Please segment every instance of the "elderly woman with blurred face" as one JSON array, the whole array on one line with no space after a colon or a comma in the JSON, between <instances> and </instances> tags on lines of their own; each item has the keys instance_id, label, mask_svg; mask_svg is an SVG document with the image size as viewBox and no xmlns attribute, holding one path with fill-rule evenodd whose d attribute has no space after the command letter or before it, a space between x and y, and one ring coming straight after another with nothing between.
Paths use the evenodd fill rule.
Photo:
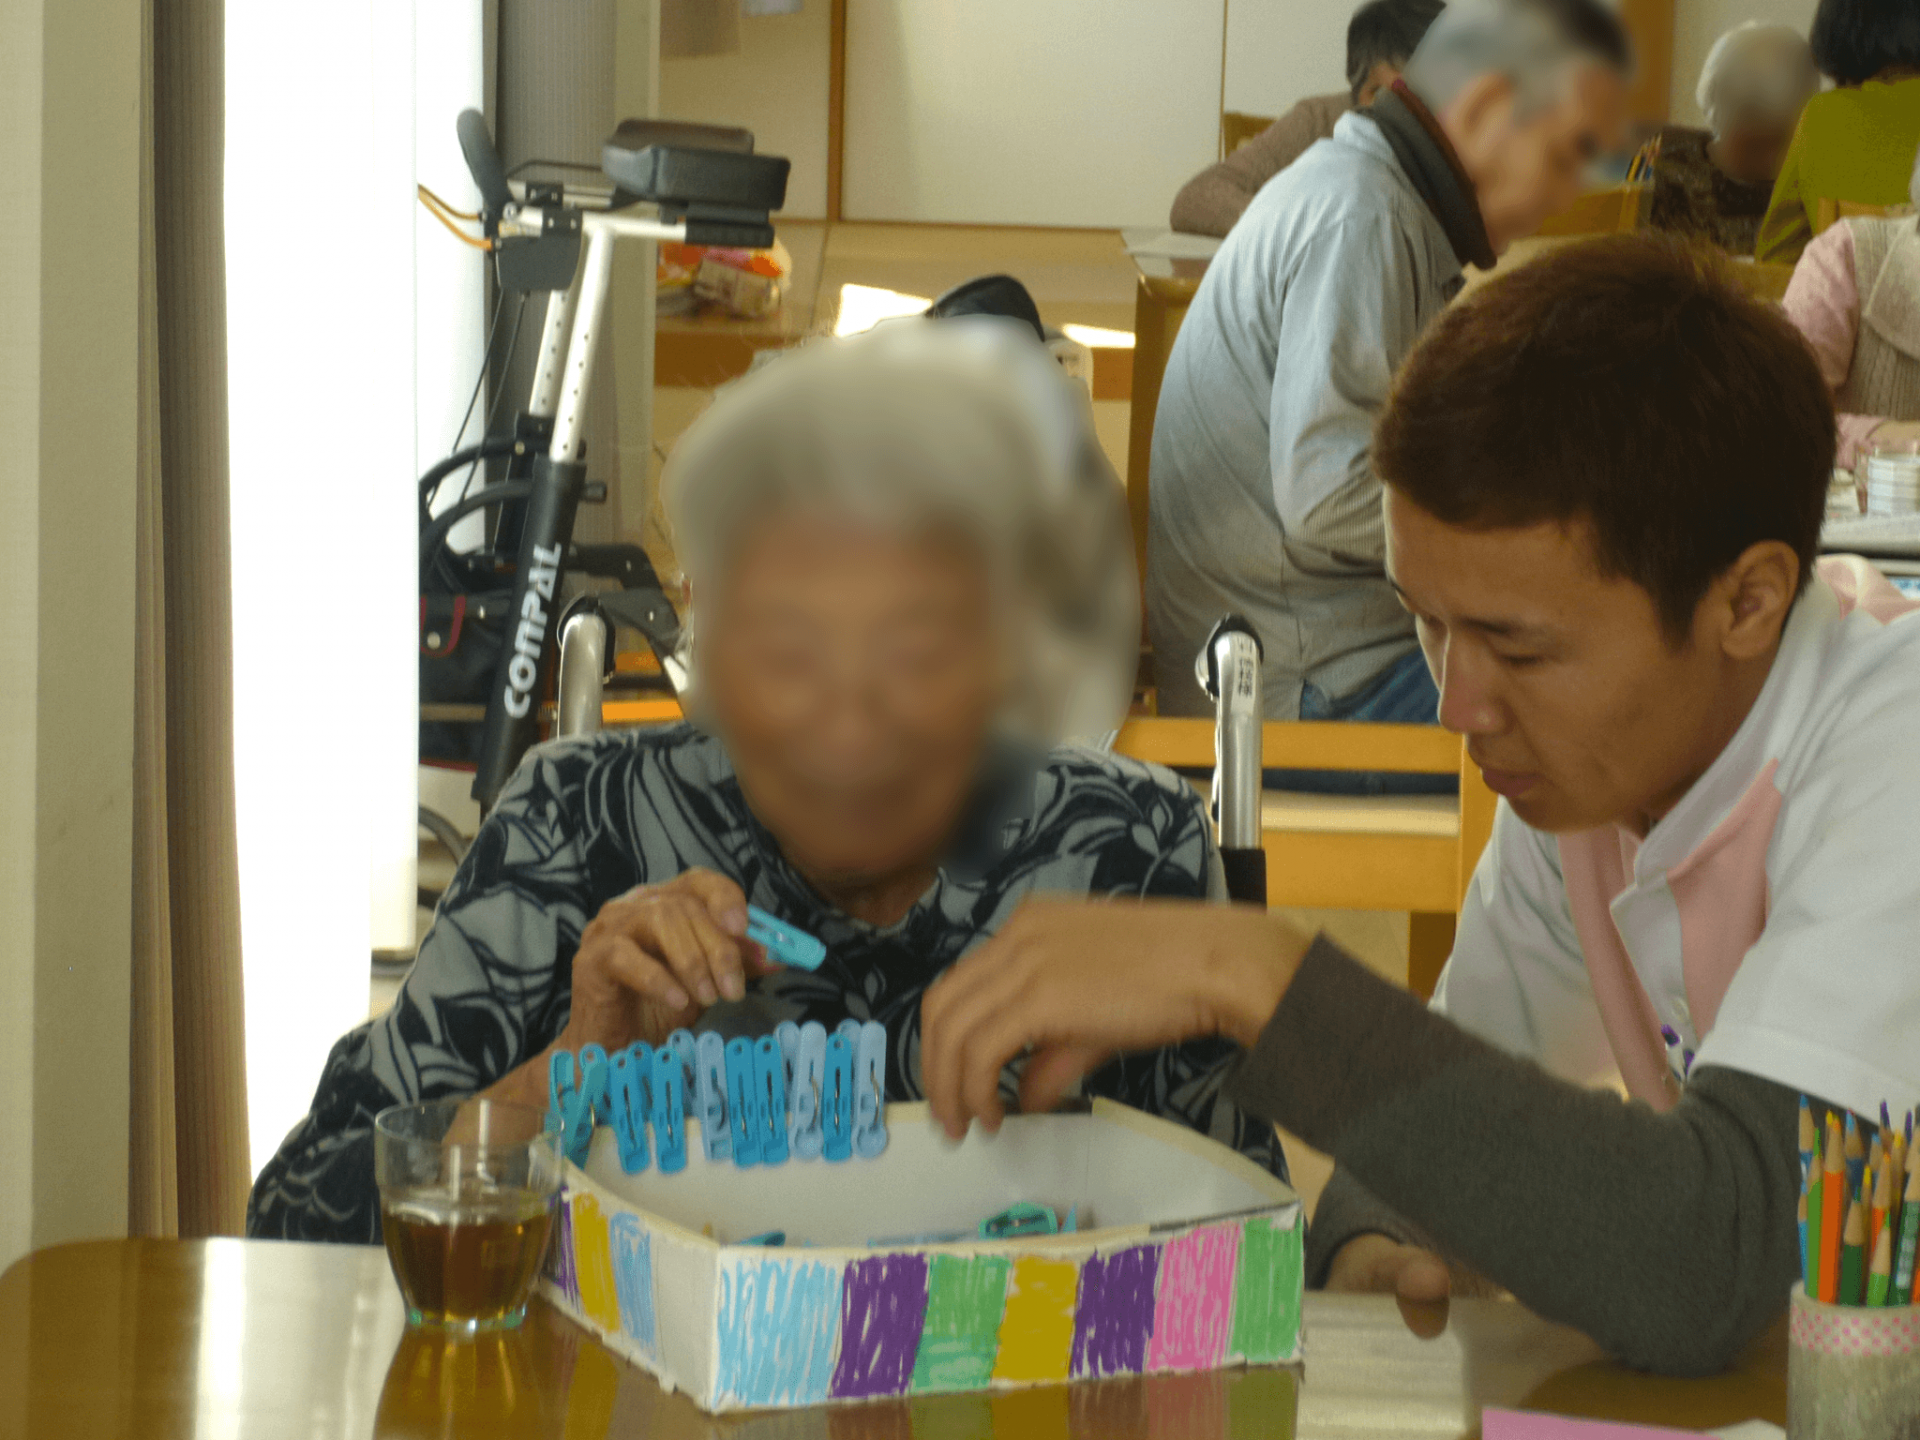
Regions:
<instances>
[{"instance_id":1,"label":"elderly woman with blurred face","mask_svg":"<svg viewBox=\"0 0 1920 1440\"><path fill-rule=\"evenodd\" d=\"M1800 113L1820 83L1807 41L1790 26L1749 22L1722 34L1710 51L1700 76L1696 98L1710 128L1704 130L1673 126L1662 129L1654 172L1650 221L1653 227L1709 242L1738 255L1751 256Z\"/></svg>"},{"instance_id":2,"label":"elderly woman with blurred face","mask_svg":"<svg viewBox=\"0 0 1920 1440\"><path fill-rule=\"evenodd\" d=\"M888 1027L887 1098L920 1097L920 999L931 981L997 930L1028 896L1203 897L1219 891L1217 855L1201 797L1170 773L1090 749L1045 743L1055 734L1118 724L1132 677L1087 655L1103 634L1137 648L1138 606L1118 489L1091 441L1083 396L1035 343L997 320L904 322L850 341L824 342L764 367L721 396L677 449L662 489L692 603L693 723L554 741L531 752L460 866L393 1011L345 1036L330 1055L313 1108L255 1184L249 1234L370 1242L380 1233L370 1153L372 1115L392 1103L480 1093L545 1106L548 1055L556 1048L660 1042L675 1028L766 1034L780 1021L878 1020ZM1221 1094L1235 1047L1218 1037L1110 1060L1089 1076L1085 1089L1188 1124L1284 1175L1277 1137ZM745 935L750 903L823 940L828 955L816 973L781 969ZM1105 535L1114 537L1125 567L1118 585L1091 583ZM1071 613L1090 596L1119 625Z\"/></svg>"}]
</instances>

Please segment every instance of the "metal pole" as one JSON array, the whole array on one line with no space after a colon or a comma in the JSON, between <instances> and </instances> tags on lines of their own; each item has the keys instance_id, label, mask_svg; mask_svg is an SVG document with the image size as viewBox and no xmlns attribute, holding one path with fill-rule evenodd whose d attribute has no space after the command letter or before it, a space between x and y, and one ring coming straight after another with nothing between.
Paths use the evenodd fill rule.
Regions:
<instances>
[{"instance_id":1,"label":"metal pole","mask_svg":"<svg viewBox=\"0 0 1920 1440\"><path fill-rule=\"evenodd\" d=\"M602 707L608 627L604 619L592 608L578 610L568 617L561 628L555 735L564 737L597 733L601 728Z\"/></svg>"},{"instance_id":2,"label":"metal pole","mask_svg":"<svg viewBox=\"0 0 1920 1440\"><path fill-rule=\"evenodd\" d=\"M1262 724L1260 669L1263 648L1249 621L1232 613L1218 622L1195 666L1204 687L1216 702L1216 759L1214 797L1222 859L1232 899L1264 904L1266 897L1264 853L1261 846Z\"/></svg>"},{"instance_id":3,"label":"metal pole","mask_svg":"<svg viewBox=\"0 0 1920 1440\"><path fill-rule=\"evenodd\" d=\"M550 291L544 321L528 413L541 418L553 418L557 407L574 299L574 289Z\"/></svg>"},{"instance_id":4,"label":"metal pole","mask_svg":"<svg viewBox=\"0 0 1920 1440\"><path fill-rule=\"evenodd\" d=\"M558 400L550 457L558 463L578 463L583 456L586 409L596 346L605 309L615 235L610 229L589 225L586 253L579 282L579 292Z\"/></svg>"}]
</instances>

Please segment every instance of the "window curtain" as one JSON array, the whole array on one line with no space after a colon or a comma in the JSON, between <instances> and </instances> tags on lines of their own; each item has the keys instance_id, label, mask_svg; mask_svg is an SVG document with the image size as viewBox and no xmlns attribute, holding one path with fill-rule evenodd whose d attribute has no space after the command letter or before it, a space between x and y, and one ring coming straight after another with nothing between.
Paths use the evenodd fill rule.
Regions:
<instances>
[{"instance_id":1,"label":"window curtain","mask_svg":"<svg viewBox=\"0 0 1920 1440\"><path fill-rule=\"evenodd\" d=\"M224 118L223 0L149 0L144 15L146 163L142 189L140 462L137 476L134 865L128 1229L133 1236L240 1235L249 1176L233 759L223 174Z\"/></svg>"}]
</instances>

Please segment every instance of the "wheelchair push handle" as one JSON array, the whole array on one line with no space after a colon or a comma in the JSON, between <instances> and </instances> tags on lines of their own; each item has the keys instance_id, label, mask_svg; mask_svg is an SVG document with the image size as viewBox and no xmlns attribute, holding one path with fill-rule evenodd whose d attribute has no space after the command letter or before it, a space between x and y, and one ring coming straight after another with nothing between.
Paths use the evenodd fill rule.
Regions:
<instances>
[{"instance_id":1,"label":"wheelchair push handle","mask_svg":"<svg viewBox=\"0 0 1920 1440\"><path fill-rule=\"evenodd\" d=\"M1219 826L1220 846L1232 899L1263 904L1267 896L1264 854L1261 844L1262 720L1260 673L1263 647L1251 624L1243 616L1228 614L1215 627L1196 662L1197 676L1216 704L1216 760L1213 801Z\"/></svg>"},{"instance_id":2,"label":"wheelchair push handle","mask_svg":"<svg viewBox=\"0 0 1920 1440\"><path fill-rule=\"evenodd\" d=\"M475 108L461 111L456 123L457 135L466 164L482 198L484 210L489 216L496 217L513 201L504 166L484 116Z\"/></svg>"}]
</instances>

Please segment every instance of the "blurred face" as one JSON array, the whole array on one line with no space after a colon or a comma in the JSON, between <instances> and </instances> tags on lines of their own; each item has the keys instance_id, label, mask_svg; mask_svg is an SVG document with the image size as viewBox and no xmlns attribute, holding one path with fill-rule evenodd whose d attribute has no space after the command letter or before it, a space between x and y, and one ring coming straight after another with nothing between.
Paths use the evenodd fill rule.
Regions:
<instances>
[{"instance_id":1,"label":"blurred face","mask_svg":"<svg viewBox=\"0 0 1920 1440\"><path fill-rule=\"evenodd\" d=\"M1547 218L1567 208L1581 194L1589 165L1597 156L1619 149L1625 131L1627 91L1620 74L1599 64L1577 63L1567 67L1555 101L1524 111L1511 79L1491 73L1470 81L1438 115L1473 185L1494 253L1502 253L1513 241L1533 234Z\"/></svg>"},{"instance_id":2,"label":"blurred face","mask_svg":"<svg viewBox=\"0 0 1920 1440\"><path fill-rule=\"evenodd\" d=\"M1715 597L1703 601L1687 645L1671 645L1649 594L1631 581L1599 574L1583 529L1548 525L1478 532L1448 526L1387 486L1388 574L1415 620L1423 651L1441 689L1440 722L1466 738L1469 755L1521 818L1538 829L1565 833L1617 822L1641 833L1676 803L1731 738L1759 690L1741 657L1731 657L1714 627Z\"/></svg>"},{"instance_id":3,"label":"blurred face","mask_svg":"<svg viewBox=\"0 0 1920 1440\"><path fill-rule=\"evenodd\" d=\"M856 526L842 518L798 514L769 520L745 537L715 595L699 595L702 685L750 806L798 869L823 887L881 881L937 861L963 814L992 717L1002 698L1002 671L984 562L972 548L947 537L906 538Z\"/></svg>"},{"instance_id":4,"label":"blurred face","mask_svg":"<svg viewBox=\"0 0 1920 1440\"><path fill-rule=\"evenodd\" d=\"M1380 91L1391 86L1402 74L1402 67L1387 61L1375 61L1355 96L1356 107L1364 109L1371 104Z\"/></svg>"},{"instance_id":5,"label":"blurred face","mask_svg":"<svg viewBox=\"0 0 1920 1440\"><path fill-rule=\"evenodd\" d=\"M1709 153L1715 164L1731 178L1743 184L1770 185L1777 179L1792 138L1792 127L1758 124L1731 126L1727 133L1714 142Z\"/></svg>"}]
</instances>

